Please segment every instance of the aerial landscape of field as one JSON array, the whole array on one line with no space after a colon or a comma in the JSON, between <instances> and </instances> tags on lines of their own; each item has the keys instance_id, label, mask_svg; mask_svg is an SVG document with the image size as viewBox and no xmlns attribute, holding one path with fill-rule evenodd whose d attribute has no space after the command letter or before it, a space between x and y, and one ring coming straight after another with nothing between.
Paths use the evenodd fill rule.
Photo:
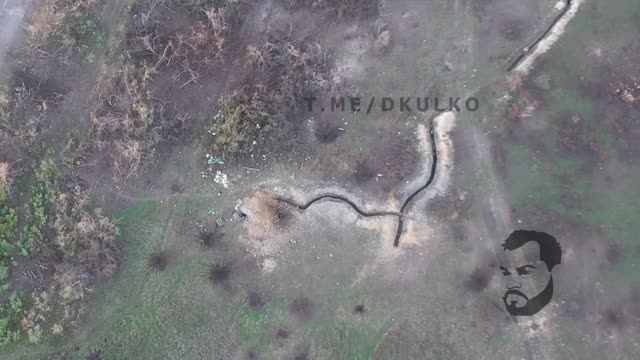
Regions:
<instances>
[{"instance_id":1,"label":"aerial landscape of field","mask_svg":"<svg viewBox=\"0 0 640 360\"><path fill-rule=\"evenodd\" d=\"M454 360L640 359L640 46L640 1L629 0L0 0L0 359L415 359Z\"/></svg>"}]
</instances>

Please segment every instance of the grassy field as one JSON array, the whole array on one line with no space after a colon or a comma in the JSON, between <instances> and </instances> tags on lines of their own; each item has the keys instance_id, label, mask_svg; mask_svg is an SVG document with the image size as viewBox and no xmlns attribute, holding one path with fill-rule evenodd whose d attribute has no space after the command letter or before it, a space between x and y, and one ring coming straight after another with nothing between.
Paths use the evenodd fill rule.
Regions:
<instances>
[{"instance_id":1,"label":"grassy field","mask_svg":"<svg viewBox=\"0 0 640 360\"><path fill-rule=\"evenodd\" d=\"M506 77L504 67L545 25L555 1L515 5L505 1L380 2L373 10L363 1L336 2L278 1L262 6L238 1L136 1L112 3L82 1L75 5L46 0L30 14L26 40L3 63L0 93L0 256L2 330L2 359L329 359L344 360L415 359L633 359L639 352L635 337L640 289L640 225L637 103L628 103L618 90L639 77L638 4L633 0L608 4L586 1L561 38L524 78ZM292 194L305 201L317 192L341 190L367 206L398 204L399 189L410 181L421 154L416 146L416 127L424 115L306 112L295 104L298 97L338 94L399 97L406 96L479 97L482 110L459 115L453 137L455 161L450 169L453 179L409 208L400 249L390 247L397 223L395 217L366 219L339 202L321 202L304 211L266 207L268 227L255 229L235 211L261 194ZM553 304L543 317L513 320L503 309L495 252L511 227L532 228L556 234L565 251ZM42 293L60 304L53 306L38 296ZM357 177L361 165L368 177Z\"/></svg>"}]
</instances>

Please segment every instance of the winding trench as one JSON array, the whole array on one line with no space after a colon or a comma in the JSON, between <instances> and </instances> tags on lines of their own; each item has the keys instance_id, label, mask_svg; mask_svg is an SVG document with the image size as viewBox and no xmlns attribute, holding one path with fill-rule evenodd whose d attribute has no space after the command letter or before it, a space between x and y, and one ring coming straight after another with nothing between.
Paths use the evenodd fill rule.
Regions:
<instances>
[{"instance_id":1,"label":"winding trench","mask_svg":"<svg viewBox=\"0 0 640 360\"><path fill-rule=\"evenodd\" d=\"M402 205L399 211L379 211L367 212L360 208L356 203L344 196L333 194L324 194L316 197L304 204L300 204L291 199L284 198L280 197L276 198L277 201L291 206L301 211L306 210L314 204L327 199L335 201L344 202L352 208L359 214L364 217L370 217L393 216L398 217L398 224L396 234L394 240L394 247L398 247L404 228L404 219L406 210L415 197L428 188L435 179L438 159L434 125L434 120L437 115L433 115L429 120L429 133L432 150L432 162L429 177L425 184L408 196Z\"/></svg>"},{"instance_id":2,"label":"winding trench","mask_svg":"<svg viewBox=\"0 0 640 360\"><path fill-rule=\"evenodd\" d=\"M557 24L567 13L571 9L574 0L565 0L565 5L563 9L544 32L528 47L524 50L521 53L511 64L507 70L507 72L511 72L519 65L525 60L526 56L534 52L539 43L547 37L551 32Z\"/></svg>"},{"instance_id":3,"label":"winding trench","mask_svg":"<svg viewBox=\"0 0 640 360\"><path fill-rule=\"evenodd\" d=\"M333 194L324 194L316 197L304 204L297 203L294 200L280 197L276 199L277 201L291 206L303 212L313 205L324 200L331 200L345 203L352 208L360 215L364 217L372 217L393 216L398 217L398 224L393 246L398 248L404 228L405 214L408 207L415 198L424 191L428 189L435 179L437 168L438 157L434 121L438 114L432 116L429 120L429 132L432 150L432 159L430 175L424 185L409 195L402 205L399 211L376 211L368 212L359 207L356 203L344 196ZM542 34L512 62L507 71L511 72L527 58L527 56L535 53L535 49L541 41L545 39L553 30L560 20L565 17L572 6L574 0L565 0L565 7Z\"/></svg>"}]
</instances>

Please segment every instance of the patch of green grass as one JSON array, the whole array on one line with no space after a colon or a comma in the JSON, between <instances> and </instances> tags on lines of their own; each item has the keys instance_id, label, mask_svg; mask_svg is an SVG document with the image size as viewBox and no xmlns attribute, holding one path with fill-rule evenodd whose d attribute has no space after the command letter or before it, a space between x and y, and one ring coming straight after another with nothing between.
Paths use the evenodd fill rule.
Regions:
<instances>
[{"instance_id":1,"label":"patch of green grass","mask_svg":"<svg viewBox=\"0 0 640 360\"><path fill-rule=\"evenodd\" d=\"M323 327L316 328L308 338L312 339L315 343L315 347L332 359L374 360L375 357L391 325L390 317L379 321L378 325L373 325L374 321L369 321L361 323L348 322L344 321L340 322L332 322Z\"/></svg>"},{"instance_id":2,"label":"patch of green grass","mask_svg":"<svg viewBox=\"0 0 640 360\"><path fill-rule=\"evenodd\" d=\"M582 118L587 119L591 119L594 113L593 105L590 101L579 94L577 90L565 88L555 88L549 92L547 99L552 115L563 115L567 113L577 114Z\"/></svg>"},{"instance_id":3,"label":"patch of green grass","mask_svg":"<svg viewBox=\"0 0 640 360\"><path fill-rule=\"evenodd\" d=\"M600 277L600 281L605 284L617 284L637 289L640 289L640 256L630 252L624 255L619 263L618 263L609 271L603 273Z\"/></svg>"},{"instance_id":4,"label":"patch of green grass","mask_svg":"<svg viewBox=\"0 0 640 360\"><path fill-rule=\"evenodd\" d=\"M487 341L490 347L496 350L497 350L504 346L507 342L507 336L503 330L499 328L496 328L495 332L491 335Z\"/></svg>"},{"instance_id":5,"label":"patch of green grass","mask_svg":"<svg viewBox=\"0 0 640 360\"><path fill-rule=\"evenodd\" d=\"M39 245L44 240L44 232L48 224L50 208L55 202L59 192L58 185L60 173L52 160L42 160L34 170L35 182L28 205L25 216L25 225L18 246L23 256L27 257L33 252L37 250Z\"/></svg>"},{"instance_id":6,"label":"patch of green grass","mask_svg":"<svg viewBox=\"0 0 640 360\"><path fill-rule=\"evenodd\" d=\"M0 293L8 288L9 284L5 283L10 275L10 270L12 263L12 258L14 249L14 245L11 239L14 237L14 230L18 222L18 218L15 210L7 205L0 202Z\"/></svg>"},{"instance_id":7,"label":"patch of green grass","mask_svg":"<svg viewBox=\"0 0 640 360\"><path fill-rule=\"evenodd\" d=\"M626 247L630 247L637 243L637 235L640 231L640 224L637 220L640 208L635 200L640 195L632 181L634 172L622 170L622 183L605 191L600 190L601 184L595 184L580 171L581 165L580 160L559 157L548 164L537 163L525 146L510 144L507 154L509 172L506 183L510 198L515 205L535 205L552 213L576 221L584 221L599 228L613 241Z\"/></svg>"},{"instance_id":8,"label":"patch of green grass","mask_svg":"<svg viewBox=\"0 0 640 360\"><path fill-rule=\"evenodd\" d=\"M561 184L554 178L545 174L545 169L539 164L535 162L531 154L526 147L519 145L511 144L507 144L507 166L508 172L506 183L508 193L513 204L518 205L534 204L555 212L566 214L569 213L569 208L561 201L562 195Z\"/></svg>"},{"instance_id":9,"label":"patch of green grass","mask_svg":"<svg viewBox=\"0 0 640 360\"><path fill-rule=\"evenodd\" d=\"M265 352L269 351L273 342L274 335L281 324L282 319L286 314L286 303L282 300L278 300L272 302L261 309L255 309L244 303L238 308L233 317L233 321L239 329L239 335L243 338L243 342L248 348L258 350L261 352Z\"/></svg>"},{"instance_id":10,"label":"patch of green grass","mask_svg":"<svg viewBox=\"0 0 640 360\"><path fill-rule=\"evenodd\" d=\"M638 214L640 214L640 206L637 202L638 194L623 190L610 192L593 190L588 210L584 214L584 219L590 223L599 226L607 235L612 240L626 247L631 247L638 244L637 236L640 232L640 223L638 220Z\"/></svg>"},{"instance_id":11,"label":"patch of green grass","mask_svg":"<svg viewBox=\"0 0 640 360\"><path fill-rule=\"evenodd\" d=\"M20 326L20 321L24 315L25 311L24 310L22 298L18 294L14 293L9 298L7 303L0 306L0 345L4 345L16 342L20 340L22 333Z\"/></svg>"}]
</instances>

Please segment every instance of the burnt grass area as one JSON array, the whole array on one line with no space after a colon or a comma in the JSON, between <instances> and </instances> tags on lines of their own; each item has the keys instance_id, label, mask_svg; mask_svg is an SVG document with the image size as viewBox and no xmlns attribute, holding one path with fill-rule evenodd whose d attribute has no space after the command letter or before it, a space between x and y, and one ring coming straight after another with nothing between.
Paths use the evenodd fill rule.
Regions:
<instances>
[{"instance_id":1,"label":"burnt grass area","mask_svg":"<svg viewBox=\"0 0 640 360\"><path fill-rule=\"evenodd\" d=\"M198 239L200 244L204 247L209 249L218 247L222 245L222 241L225 235L223 231L219 227L215 227L212 231L206 230L201 230L198 234Z\"/></svg>"},{"instance_id":2,"label":"burnt grass area","mask_svg":"<svg viewBox=\"0 0 640 360\"><path fill-rule=\"evenodd\" d=\"M233 277L234 273L232 264L224 262L210 265L207 270L206 276L208 283L214 287L217 287L225 289L230 289L232 285L231 281Z\"/></svg>"},{"instance_id":3,"label":"burnt grass area","mask_svg":"<svg viewBox=\"0 0 640 360\"><path fill-rule=\"evenodd\" d=\"M170 253L164 249L158 248L152 251L147 257L146 266L149 271L157 273L165 270L169 266L170 260Z\"/></svg>"},{"instance_id":4,"label":"burnt grass area","mask_svg":"<svg viewBox=\"0 0 640 360\"><path fill-rule=\"evenodd\" d=\"M304 296L300 296L292 300L289 304L289 312L297 319L301 321L307 321L311 319L313 315L314 309L314 305L311 300Z\"/></svg>"}]
</instances>

